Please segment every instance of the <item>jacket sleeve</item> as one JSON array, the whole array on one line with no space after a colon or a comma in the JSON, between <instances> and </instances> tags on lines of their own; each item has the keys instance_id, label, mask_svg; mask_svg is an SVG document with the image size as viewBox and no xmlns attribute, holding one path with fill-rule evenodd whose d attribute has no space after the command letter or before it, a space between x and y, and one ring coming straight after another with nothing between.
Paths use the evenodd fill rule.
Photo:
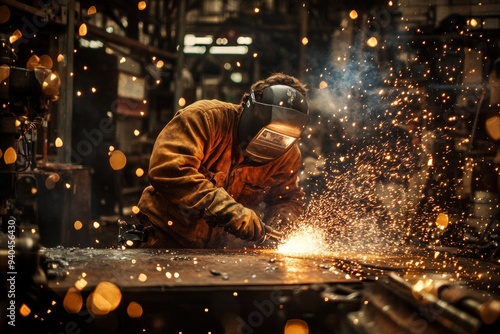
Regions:
<instances>
[{"instance_id":1,"label":"jacket sleeve","mask_svg":"<svg viewBox=\"0 0 500 334\"><path fill-rule=\"evenodd\" d=\"M178 113L164 128L158 136L150 159L149 180L155 191L159 192L165 200L178 207L185 217L191 219L202 218L209 206L219 208L222 204L227 205L235 203L234 199L222 188L216 188L199 170L205 155L211 152L213 145L218 145L221 140L227 140L231 135L229 127L215 126L214 114L197 110L204 106L191 106Z\"/></svg>"},{"instance_id":2,"label":"jacket sleeve","mask_svg":"<svg viewBox=\"0 0 500 334\"><path fill-rule=\"evenodd\" d=\"M266 207L264 217L265 223L275 227L280 227L280 225L295 221L304 211L304 200L305 194L300 188L298 182L298 175L301 164L301 155L299 149L295 145L285 157L280 165L278 165L274 177L277 185L272 187L265 197Z\"/></svg>"}]
</instances>

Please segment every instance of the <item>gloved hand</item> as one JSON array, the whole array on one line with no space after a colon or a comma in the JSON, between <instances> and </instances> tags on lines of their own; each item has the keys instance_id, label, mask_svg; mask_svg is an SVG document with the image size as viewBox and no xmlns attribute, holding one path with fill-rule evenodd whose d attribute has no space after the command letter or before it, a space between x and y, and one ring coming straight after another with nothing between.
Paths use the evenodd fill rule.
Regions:
<instances>
[{"instance_id":1,"label":"gloved hand","mask_svg":"<svg viewBox=\"0 0 500 334\"><path fill-rule=\"evenodd\" d=\"M280 230L285 224L286 226L286 219L284 219L279 215L273 217L266 222L266 226L267 225L275 229L276 229Z\"/></svg>"},{"instance_id":2,"label":"gloved hand","mask_svg":"<svg viewBox=\"0 0 500 334\"><path fill-rule=\"evenodd\" d=\"M214 225L223 226L226 231L241 239L256 241L263 239L265 234L264 225L256 213L252 210L245 207L241 204L237 202L222 188L217 188L212 203L206 208L202 217L210 224Z\"/></svg>"},{"instance_id":3,"label":"gloved hand","mask_svg":"<svg viewBox=\"0 0 500 334\"><path fill-rule=\"evenodd\" d=\"M288 226L292 223L292 219L295 219L296 217L289 214L284 211L276 214L266 221L266 225L278 230L282 230L282 229L287 227Z\"/></svg>"},{"instance_id":4,"label":"gloved hand","mask_svg":"<svg viewBox=\"0 0 500 334\"><path fill-rule=\"evenodd\" d=\"M254 241L261 240L265 234L264 227L263 223L254 211L247 208L243 207L238 210L234 210L229 212L230 218L228 222L224 225L224 229L235 236L244 240L252 240Z\"/></svg>"}]
</instances>

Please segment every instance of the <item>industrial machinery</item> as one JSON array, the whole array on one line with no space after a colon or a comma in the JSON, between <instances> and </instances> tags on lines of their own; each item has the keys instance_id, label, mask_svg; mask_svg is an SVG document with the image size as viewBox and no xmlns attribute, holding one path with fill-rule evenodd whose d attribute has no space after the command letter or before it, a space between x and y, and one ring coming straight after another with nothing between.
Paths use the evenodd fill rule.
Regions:
<instances>
[{"instance_id":1,"label":"industrial machinery","mask_svg":"<svg viewBox=\"0 0 500 334\"><path fill-rule=\"evenodd\" d=\"M2 297L1 302L3 319L7 319L4 313L11 314L16 295L21 299L25 296L35 297L46 282L46 276L41 264L40 247L40 237L37 226L37 205L36 196L38 182L35 173L37 128L42 126L48 113L50 104L58 99L60 81L58 75L40 64L39 59L35 55L30 61L27 68L17 67L17 59L9 40L9 36L1 34L0 39L0 180L1 185L0 194L0 265L2 281Z\"/></svg>"},{"instance_id":2,"label":"industrial machinery","mask_svg":"<svg viewBox=\"0 0 500 334\"><path fill-rule=\"evenodd\" d=\"M0 163L0 177L3 185L0 194L0 213L3 218L16 212L24 212L21 206L33 205L32 199L36 191L36 181L31 172L36 168L36 152L37 128L41 126L48 113L50 104L58 99L60 80L57 74L41 65L38 57L34 56L29 63L30 69L23 68L16 66L16 57L11 46L7 35L0 35L0 77L2 85L0 87L0 149L2 153L2 159ZM24 217L24 219L34 223L35 217ZM4 231L7 223L2 222ZM35 211L33 207L31 214Z\"/></svg>"}]
</instances>

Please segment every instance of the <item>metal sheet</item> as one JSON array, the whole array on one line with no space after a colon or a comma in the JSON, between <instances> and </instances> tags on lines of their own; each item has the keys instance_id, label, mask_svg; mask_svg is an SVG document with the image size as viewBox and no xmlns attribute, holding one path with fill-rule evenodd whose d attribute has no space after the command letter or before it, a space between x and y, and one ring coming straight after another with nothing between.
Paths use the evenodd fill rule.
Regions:
<instances>
[{"instance_id":1,"label":"metal sheet","mask_svg":"<svg viewBox=\"0 0 500 334\"><path fill-rule=\"evenodd\" d=\"M110 281L118 283L121 287L148 287L155 286L178 287L211 286L289 285L352 281L345 272L332 270L322 265L321 259L285 257L271 251L177 250L103 250L75 249L50 249L43 252L46 256L64 258L69 264L67 275L63 280L49 281L49 285L60 288L73 285L75 281L84 276L87 283L91 286L101 281Z\"/></svg>"},{"instance_id":2,"label":"metal sheet","mask_svg":"<svg viewBox=\"0 0 500 334\"><path fill-rule=\"evenodd\" d=\"M425 275L429 277L434 275L454 281L463 281L472 288L485 290L494 295L499 294L500 288L499 265L492 262L482 261L459 256L448 250L405 248L393 249L381 248L367 252L343 252L303 256L287 256L268 250L153 250L131 249L124 250L110 249L45 249L41 251L45 256L65 259L69 264L66 278L55 280L49 280L49 286L56 288L72 286L82 276L90 287L102 281L116 282L122 287L151 287L155 286L176 287L229 286L264 286L353 282L377 280L394 271L402 276L414 277Z\"/></svg>"},{"instance_id":3,"label":"metal sheet","mask_svg":"<svg viewBox=\"0 0 500 334\"><path fill-rule=\"evenodd\" d=\"M16 325L17 333L25 333L36 327L38 333L78 332L89 333L260 333L282 333L289 322L294 319L306 320L310 333L352 333L348 326L360 327L362 319L371 309L362 306L373 303L370 295L395 274L408 282L408 291L404 293L394 292L395 306L412 294L412 284L422 278L438 277L447 281L463 280L482 297L489 294L498 296L500 278L498 264L461 257L451 250L442 249L426 250L404 247L382 247L363 252L353 250L317 255L291 256L279 254L272 250L204 250L78 249L58 248L41 250L41 254L48 264L61 265L63 274L57 278L50 277L46 285L17 282L16 291L26 291L25 296L15 296L24 314ZM389 302L384 300L380 308L383 314ZM365 323L379 322L382 317L378 317ZM134 308L140 310L139 314L132 312Z\"/></svg>"}]
</instances>

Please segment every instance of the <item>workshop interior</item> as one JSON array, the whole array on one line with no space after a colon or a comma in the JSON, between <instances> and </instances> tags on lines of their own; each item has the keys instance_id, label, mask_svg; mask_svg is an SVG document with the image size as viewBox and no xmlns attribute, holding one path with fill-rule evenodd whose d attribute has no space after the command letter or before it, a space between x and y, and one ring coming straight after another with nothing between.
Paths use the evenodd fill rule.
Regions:
<instances>
[{"instance_id":1,"label":"workshop interior","mask_svg":"<svg viewBox=\"0 0 500 334\"><path fill-rule=\"evenodd\" d=\"M290 0L104 0L0 0L0 244L2 288L0 312L3 333L124 333L499 333L500 327L500 0L374 0L362 1ZM178 110L200 99L217 99L237 104L253 83L279 71L290 74L307 84L310 119L298 143L303 158L298 182L306 195L306 209L293 230L282 233L272 248L217 249L140 249L142 230L133 218L142 192L148 184L148 164L156 136Z\"/></svg>"}]
</instances>

